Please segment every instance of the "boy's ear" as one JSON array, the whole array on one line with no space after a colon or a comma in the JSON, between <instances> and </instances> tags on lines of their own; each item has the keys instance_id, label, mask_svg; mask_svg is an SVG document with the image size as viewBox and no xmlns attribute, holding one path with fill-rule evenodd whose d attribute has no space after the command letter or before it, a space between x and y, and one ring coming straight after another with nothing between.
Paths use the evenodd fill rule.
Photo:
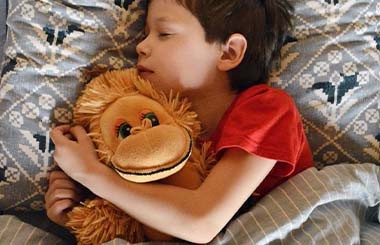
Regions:
<instances>
[{"instance_id":1,"label":"boy's ear","mask_svg":"<svg viewBox=\"0 0 380 245\"><path fill-rule=\"evenodd\" d=\"M236 33L231 35L227 41L223 44L222 45L222 53L218 63L218 69L222 71L228 71L236 67L240 64L244 57L247 47L247 41L245 37L241 34Z\"/></svg>"}]
</instances>

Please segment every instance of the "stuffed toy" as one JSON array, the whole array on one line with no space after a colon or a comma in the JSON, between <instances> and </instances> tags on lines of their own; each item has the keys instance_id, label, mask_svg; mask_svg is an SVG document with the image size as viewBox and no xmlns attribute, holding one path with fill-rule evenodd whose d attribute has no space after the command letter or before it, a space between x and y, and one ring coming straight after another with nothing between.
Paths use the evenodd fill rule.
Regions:
<instances>
[{"instance_id":1,"label":"stuffed toy","mask_svg":"<svg viewBox=\"0 0 380 245\"><path fill-rule=\"evenodd\" d=\"M85 88L74 109L74 123L84 126L95 144L100 161L116 171L125 180L142 184L153 181L190 189L198 188L214 163L214 159L208 152L209 143L198 144L201 127L195 112L190 110L190 103L179 95L172 92L168 95L156 90L149 82L139 77L136 69L131 69L116 71L108 71L90 81ZM79 244L99 244L120 237L131 242L154 241L168 241L174 238L143 225L106 200L96 197L91 197L82 202L68 213L69 221L65 224L74 234Z\"/></svg>"}]
</instances>

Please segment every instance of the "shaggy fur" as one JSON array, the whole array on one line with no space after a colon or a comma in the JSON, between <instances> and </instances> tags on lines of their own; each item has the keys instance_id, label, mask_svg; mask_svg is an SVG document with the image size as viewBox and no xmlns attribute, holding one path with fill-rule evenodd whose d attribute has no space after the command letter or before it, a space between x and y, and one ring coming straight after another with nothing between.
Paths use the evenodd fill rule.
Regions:
<instances>
[{"instance_id":1,"label":"shaggy fur","mask_svg":"<svg viewBox=\"0 0 380 245\"><path fill-rule=\"evenodd\" d=\"M96 146L98 155L102 163L109 165L111 164L111 159L114 154L106 145L103 140L100 125L100 119L102 115L109 106L118 99L127 96L139 93L148 97L160 103L163 107L179 126L188 130L192 136L193 140L196 142L201 130L200 122L197 119L196 113L190 110L190 103L185 99L181 99L179 94L170 93L168 97L163 93L156 91L149 82L138 77L136 69L128 69L130 70L110 71L105 73L93 79L86 87L82 95L78 100L74 112L74 122L85 127ZM76 207L69 214L69 220L66 225L75 235L79 244L99 244L120 237L131 242L141 242L145 240L144 233L144 226L107 201L100 198L96 198L87 200ZM186 164L193 164L202 182L215 162L212 156L208 155L209 143L199 146L195 146L189 160Z\"/></svg>"},{"instance_id":2,"label":"shaggy fur","mask_svg":"<svg viewBox=\"0 0 380 245\"><path fill-rule=\"evenodd\" d=\"M118 71L109 71L95 78L86 86L86 90L77 102L74 111L74 123L86 127L90 133L90 136L97 146L97 151L101 160L105 163L109 163L113 153L104 143L101 135L100 126L100 118L105 110L114 102L118 99L129 95L139 93L159 102L164 108L174 119L177 124L191 132L194 139L199 136L201 128L200 123L195 112L189 110L191 105L186 98L181 99L178 93L177 94L171 93L168 97L163 93L156 91L149 82L139 77L136 69L129 69Z\"/></svg>"}]
</instances>

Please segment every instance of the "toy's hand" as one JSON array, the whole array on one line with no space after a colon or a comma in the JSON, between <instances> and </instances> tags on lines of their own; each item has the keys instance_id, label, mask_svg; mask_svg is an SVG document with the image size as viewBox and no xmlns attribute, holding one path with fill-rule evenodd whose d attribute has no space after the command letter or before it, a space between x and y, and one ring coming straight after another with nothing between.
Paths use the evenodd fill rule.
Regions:
<instances>
[{"instance_id":1,"label":"toy's hand","mask_svg":"<svg viewBox=\"0 0 380 245\"><path fill-rule=\"evenodd\" d=\"M49 182L49 186L48 190L45 195L45 207L47 212L47 216L54 222L62 226L68 221L67 213L75 206L79 203L81 199L81 195L83 192L81 187L62 171L54 171L50 173Z\"/></svg>"},{"instance_id":2,"label":"toy's hand","mask_svg":"<svg viewBox=\"0 0 380 245\"><path fill-rule=\"evenodd\" d=\"M56 127L52 130L51 134L51 138L55 145L55 149L54 158L55 160L62 170L72 178L78 181L78 177L86 175L90 171L97 165L99 165L99 161L93 144L91 140L87 135L83 127L79 126L70 127L69 125L64 125ZM72 140L65 136L69 134L71 134Z\"/></svg>"}]
</instances>

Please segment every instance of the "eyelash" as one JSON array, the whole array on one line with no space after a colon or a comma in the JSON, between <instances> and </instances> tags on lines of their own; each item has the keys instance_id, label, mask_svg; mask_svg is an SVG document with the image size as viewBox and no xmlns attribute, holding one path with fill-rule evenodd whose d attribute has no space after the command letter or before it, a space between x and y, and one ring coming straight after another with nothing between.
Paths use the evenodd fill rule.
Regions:
<instances>
[{"instance_id":1,"label":"eyelash","mask_svg":"<svg viewBox=\"0 0 380 245\"><path fill-rule=\"evenodd\" d=\"M125 121L119 120L117 120L115 124L115 129L116 137L118 137L119 131L119 130L121 126Z\"/></svg>"},{"instance_id":2,"label":"eyelash","mask_svg":"<svg viewBox=\"0 0 380 245\"><path fill-rule=\"evenodd\" d=\"M157 35L160 39L163 39L168 38L168 37L173 35L173 33L167 32L158 32ZM144 40L152 33L149 33L145 31L143 35L142 40Z\"/></svg>"},{"instance_id":3,"label":"eyelash","mask_svg":"<svg viewBox=\"0 0 380 245\"><path fill-rule=\"evenodd\" d=\"M169 33L159 33L159 37L161 38L165 38L170 36L173 34Z\"/></svg>"}]
</instances>

